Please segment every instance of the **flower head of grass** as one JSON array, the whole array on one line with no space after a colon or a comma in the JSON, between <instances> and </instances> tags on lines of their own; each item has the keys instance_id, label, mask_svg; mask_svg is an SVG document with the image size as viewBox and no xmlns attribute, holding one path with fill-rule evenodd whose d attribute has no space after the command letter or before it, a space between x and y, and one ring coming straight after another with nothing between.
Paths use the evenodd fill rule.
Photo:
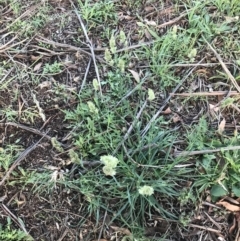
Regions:
<instances>
[{"instance_id":1,"label":"flower head of grass","mask_svg":"<svg viewBox=\"0 0 240 241\"><path fill-rule=\"evenodd\" d=\"M140 194L144 196L150 196L154 193L154 189L150 186L145 185L143 186L138 189L139 193Z\"/></svg>"},{"instance_id":2,"label":"flower head of grass","mask_svg":"<svg viewBox=\"0 0 240 241\"><path fill-rule=\"evenodd\" d=\"M115 169L111 167L107 166L104 166L103 169L104 174L107 176L114 176L116 173Z\"/></svg>"},{"instance_id":3,"label":"flower head of grass","mask_svg":"<svg viewBox=\"0 0 240 241\"><path fill-rule=\"evenodd\" d=\"M103 157L102 155L100 159L103 164L108 167L112 168L116 168L116 167L119 162L119 160L117 158L110 155L104 155Z\"/></svg>"}]
</instances>

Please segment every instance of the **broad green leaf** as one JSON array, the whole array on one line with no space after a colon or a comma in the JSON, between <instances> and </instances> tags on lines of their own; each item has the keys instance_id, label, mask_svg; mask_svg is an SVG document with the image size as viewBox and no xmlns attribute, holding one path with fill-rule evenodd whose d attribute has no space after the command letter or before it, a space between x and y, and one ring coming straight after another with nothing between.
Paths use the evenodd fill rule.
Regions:
<instances>
[{"instance_id":1,"label":"broad green leaf","mask_svg":"<svg viewBox=\"0 0 240 241\"><path fill-rule=\"evenodd\" d=\"M240 187L235 185L232 187L232 192L234 193L236 197L240 197Z\"/></svg>"},{"instance_id":2,"label":"broad green leaf","mask_svg":"<svg viewBox=\"0 0 240 241\"><path fill-rule=\"evenodd\" d=\"M219 197L223 196L227 194L227 192L223 187L218 184L214 185L211 189L211 195L215 197Z\"/></svg>"},{"instance_id":3,"label":"broad green leaf","mask_svg":"<svg viewBox=\"0 0 240 241\"><path fill-rule=\"evenodd\" d=\"M155 99L155 96L154 91L150 88L148 88L148 100L150 100L151 101Z\"/></svg>"}]
</instances>

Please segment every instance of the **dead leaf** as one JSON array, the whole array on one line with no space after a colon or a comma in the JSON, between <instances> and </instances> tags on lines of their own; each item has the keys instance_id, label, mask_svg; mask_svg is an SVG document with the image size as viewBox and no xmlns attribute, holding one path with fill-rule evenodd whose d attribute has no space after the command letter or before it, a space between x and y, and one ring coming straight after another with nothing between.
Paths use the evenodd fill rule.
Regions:
<instances>
[{"instance_id":1,"label":"dead leaf","mask_svg":"<svg viewBox=\"0 0 240 241\"><path fill-rule=\"evenodd\" d=\"M129 230L125 228L121 228L116 226L109 226L116 232L120 232L121 233L129 236L132 235L130 231Z\"/></svg>"},{"instance_id":2,"label":"dead leaf","mask_svg":"<svg viewBox=\"0 0 240 241\"><path fill-rule=\"evenodd\" d=\"M50 87L51 86L51 82L49 81L45 81L41 83L37 86L41 88L39 89L42 89L46 87Z\"/></svg>"},{"instance_id":3,"label":"dead leaf","mask_svg":"<svg viewBox=\"0 0 240 241\"><path fill-rule=\"evenodd\" d=\"M240 207L229 203L224 201L220 201L215 204L220 205L224 207L229 211L236 212L240 211Z\"/></svg>"},{"instance_id":4,"label":"dead leaf","mask_svg":"<svg viewBox=\"0 0 240 241\"><path fill-rule=\"evenodd\" d=\"M139 75L136 71L128 69L131 73L138 84L140 82L140 78Z\"/></svg>"},{"instance_id":5,"label":"dead leaf","mask_svg":"<svg viewBox=\"0 0 240 241\"><path fill-rule=\"evenodd\" d=\"M225 126L226 122L225 117L220 123L218 127L218 130L219 134L222 134L225 128Z\"/></svg>"},{"instance_id":6,"label":"dead leaf","mask_svg":"<svg viewBox=\"0 0 240 241\"><path fill-rule=\"evenodd\" d=\"M209 109L215 112L218 112L220 110L219 107L214 106L216 105L210 104L209 105Z\"/></svg>"},{"instance_id":7,"label":"dead leaf","mask_svg":"<svg viewBox=\"0 0 240 241\"><path fill-rule=\"evenodd\" d=\"M154 21L150 21L146 19L144 19L144 21L147 25L152 26L157 26L157 23Z\"/></svg>"},{"instance_id":8,"label":"dead leaf","mask_svg":"<svg viewBox=\"0 0 240 241\"><path fill-rule=\"evenodd\" d=\"M172 112L169 106L168 108L160 113L164 114L167 115L167 114L171 114Z\"/></svg>"},{"instance_id":9,"label":"dead leaf","mask_svg":"<svg viewBox=\"0 0 240 241\"><path fill-rule=\"evenodd\" d=\"M38 62L40 63L36 64L33 71L35 72L39 70L41 68L42 64L42 62Z\"/></svg>"}]
</instances>

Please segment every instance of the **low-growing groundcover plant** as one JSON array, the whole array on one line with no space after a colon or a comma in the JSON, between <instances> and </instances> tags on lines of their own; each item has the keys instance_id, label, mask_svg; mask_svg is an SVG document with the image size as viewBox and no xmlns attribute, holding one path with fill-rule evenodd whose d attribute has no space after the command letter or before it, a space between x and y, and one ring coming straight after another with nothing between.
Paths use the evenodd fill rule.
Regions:
<instances>
[{"instance_id":1,"label":"low-growing groundcover plant","mask_svg":"<svg viewBox=\"0 0 240 241\"><path fill-rule=\"evenodd\" d=\"M30 236L28 235L24 232L20 230L16 229L12 229L10 225L11 225L11 221L8 217L8 224L4 228L1 223L0 226L0 240L5 241L33 241L34 239Z\"/></svg>"}]
</instances>

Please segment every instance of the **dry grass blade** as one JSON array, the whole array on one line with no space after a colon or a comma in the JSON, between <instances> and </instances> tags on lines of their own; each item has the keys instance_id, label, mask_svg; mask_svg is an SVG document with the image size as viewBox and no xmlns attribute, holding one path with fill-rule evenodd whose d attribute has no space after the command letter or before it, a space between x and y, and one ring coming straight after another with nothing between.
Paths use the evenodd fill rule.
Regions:
<instances>
[{"instance_id":1,"label":"dry grass blade","mask_svg":"<svg viewBox=\"0 0 240 241\"><path fill-rule=\"evenodd\" d=\"M240 88L238 84L233 76L226 66L224 62L223 62L221 57L212 46L205 38L206 37L203 37L204 41L208 44L209 47L213 52L217 58L221 65L223 69L229 78L232 82L233 86L234 85L238 92L240 92Z\"/></svg>"},{"instance_id":2,"label":"dry grass blade","mask_svg":"<svg viewBox=\"0 0 240 241\"><path fill-rule=\"evenodd\" d=\"M239 150L240 150L240 146L228 146L230 147L225 147L212 149L196 151L177 151L173 154L177 157L182 156L189 156L196 155L207 154L214 153L222 151Z\"/></svg>"},{"instance_id":3,"label":"dry grass blade","mask_svg":"<svg viewBox=\"0 0 240 241\"><path fill-rule=\"evenodd\" d=\"M215 91L211 92L202 92L186 93L172 93L169 95L174 96L181 96L188 97L205 96L220 96L224 95L233 96L240 95L237 91Z\"/></svg>"}]
</instances>

